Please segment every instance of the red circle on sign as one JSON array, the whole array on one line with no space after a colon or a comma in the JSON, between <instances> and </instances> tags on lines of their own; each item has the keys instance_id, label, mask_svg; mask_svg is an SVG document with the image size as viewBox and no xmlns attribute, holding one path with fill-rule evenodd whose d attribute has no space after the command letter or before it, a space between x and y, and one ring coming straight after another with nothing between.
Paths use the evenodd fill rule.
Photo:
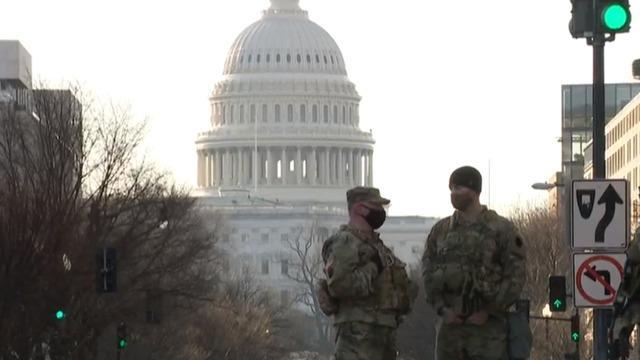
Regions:
<instances>
[{"instance_id":1,"label":"red circle on sign","mask_svg":"<svg viewBox=\"0 0 640 360\"><path fill-rule=\"evenodd\" d=\"M614 291L611 297L606 299L602 300L595 299L587 294L584 290L582 286L582 276L583 272L589 268L590 263L594 261L601 260L612 263L616 267L619 273L622 278L623 269L621 265L613 258L608 256L600 255L589 258L581 264L576 273L576 286L581 295L587 300L591 302L596 305L609 305L609 303L612 303L616 296L616 292Z\"/></svg>"}]
</instances>

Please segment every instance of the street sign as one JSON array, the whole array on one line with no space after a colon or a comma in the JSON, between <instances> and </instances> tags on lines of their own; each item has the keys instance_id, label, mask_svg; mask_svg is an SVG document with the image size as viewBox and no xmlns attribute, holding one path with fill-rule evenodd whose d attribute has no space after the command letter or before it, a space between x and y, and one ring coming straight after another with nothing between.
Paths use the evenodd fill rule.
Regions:
<instances>
[{"instance_id":1,"label":"street sign","mask_svg":"<svg viewBox=\"0 0 640 360\"><path fill-rule=\"evenodd\" d=\"M603 249L618 250L626 249L628 242L629 206L629 197L628 182L624 180L574 180L572 184L572 248L591 250Z\"/></svg>"},{"instance_id":2,"label":"street sign","mask_svg":"<svg viewBox=\"0 0 640 360\"><path fill-rule=\"evenodd\" d=\"M626 259L626 253L595 253L591 254L573 254L574 274L574 305L577 307L609 307L613 306L617 291L623 278L623 270Z\"/></svg>"}]
</instances>

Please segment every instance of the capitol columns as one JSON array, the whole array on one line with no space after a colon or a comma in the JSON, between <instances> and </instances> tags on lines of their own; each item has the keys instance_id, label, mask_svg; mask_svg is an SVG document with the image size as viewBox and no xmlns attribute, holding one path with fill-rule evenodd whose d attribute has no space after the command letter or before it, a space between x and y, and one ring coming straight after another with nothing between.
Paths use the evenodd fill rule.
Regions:
<instances>
[{"instance_id":1,"label":"capitol columns","mask_svg":"<svg viewBox=\"0 0 640 360\"><path fill-rule=\"evenodd\" d=\"M297 182L295 183L298 185L302 184L302 158L301 149L300 147L296 147L296 152L295 169Z\"/></svg>"},{"instance_id":2,"label":"capitol columns","mask_svg":"<svg viewBox=\"0 0 640 360\"><path fill-rule=\"evenodd\" d=\"M240 147L236 149L236 150L238 165L238 174L239 174L237 183L239 186L243 186L246 182L245 176L245 169L244 148Z\"/></svg>"},{"instance_id":3,"label":"capitol columns","mask_svg":"<svg viewBox=\"0 0 640 360\"><path fill-rule=\"evenodd\" d=\"M276 167L274 163L274 159L272 151L272 149L267 147L265 151L266 151L267 155L267 185L271 185L273 184L274 176L275 171L277 171Z\"/></svg>"},{"instance_id":4,"label":"capitol columns","mask_svg":"<svg viewBox=\"0 0 640 360\"><path fill-rule=\"evenodd\" d=\"M325 186L331 185L330 184L330 148L326 147L324 149L324 157L322 174L323 176L323 182Z\"/></svg>"},{"instance_id":5,"label":"capitol columns","mask_svg":"<svg viewBox=\"0 0 640 360\"><path fill-rule=\"evenodd\" d=\"M282 149L281 162L281 166L282 184L285 185L287 184L287 177L289 173L289 162L287 156L287 148L285 144ZM296 168L297 170L297 166L296 164Z\"/></svg>"},{"instance_id":6,"label":"capitol columns","mask_svg":"<svg viewBox=\"0 0 640 360\"><path fill-rule=\"evenodd\" d=\"M318 167L316 153L316 148L312 147L310 151L309 162L308 166L311 170L310 175L309 172L307 173L310 178L310 184L315 186L317 181L318 175Z\"/></svg>"},{"instance_id":7,"label":"capitol columns","mask_svg":"<svg viewBox=\"0 0 640 360\"><path fill-rule=\"evenodd\" d=\"M216 149L215 151L210 153L210 166L211 170L209 174L210 180L210 186L220 186L222 182L222 171L223 173L222 155L223 155L220 149Z\"/></svg>"}]
</instances>

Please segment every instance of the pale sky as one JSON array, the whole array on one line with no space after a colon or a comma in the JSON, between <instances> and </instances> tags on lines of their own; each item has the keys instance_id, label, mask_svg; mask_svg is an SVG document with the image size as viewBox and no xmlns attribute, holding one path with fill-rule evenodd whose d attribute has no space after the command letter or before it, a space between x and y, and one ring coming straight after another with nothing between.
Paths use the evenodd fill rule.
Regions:
<instances>
[{"instance_id":1,"label":"pale sky","mask_svg":"<svg viewBox=\"0 0 640 360\"><path fill-rule=\"evenodd\" d=\"M374 182L392 202L391 215L447 216L451 211L447 186L450 172L460 165L475 165L486 177L482 201L488 203L488 169L491 162L491 206L504 213L514 206L547 199L547 192L531 190L530 184L547 180L560 166L560 86L564 83L591 83L592 49L582 40L573 40L568 31L571 5L569 0L481 0L437 1L409 0L301 0L301 7L309 11L310 18L332 34L343 52L349 75L361 96L361 129L372 129L376 140ZM161 168L171 172L179 183L194 186L196 175L195 135L209 125L209 96L216 81L220 80L226 55L235 37L269 6L269 0L34 0L6 1L2 3L1 39L20 40L32 55L34 76L51 82L78 81L103 100L110 99L130 104L138 118L149 118L147 153ZM640 52L640 1L632 0L632 31L606 46L606 82L632 82L631 63Z\"/></svg>"}]
</instances>

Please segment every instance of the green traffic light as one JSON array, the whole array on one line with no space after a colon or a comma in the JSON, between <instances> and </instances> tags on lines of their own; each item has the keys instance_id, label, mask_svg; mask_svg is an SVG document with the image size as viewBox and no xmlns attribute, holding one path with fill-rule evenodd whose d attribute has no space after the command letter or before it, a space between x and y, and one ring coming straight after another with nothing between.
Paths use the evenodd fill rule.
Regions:
<instances>
[{"instance_id":1,"label":"green traffic light","mask_svg":"<svg viewBox=\"0 0 640 360\"><path fill-rule=\"evenodd\" d=\"M602 13L602 18L604 26L608 29L614 31L620 30L628 24L629 16L628 9L619 4L611 4L604 9Z\"/></svg>"},{"instance_id":2,"label":"green traffic light","mask_svg":"<svg viewBox=\"0 0 640 360\"><path fill-rule=\"evenodd\" d=\"M120 341L119 339L118 346L121 350L122 349L126 348L127 345L127 341L125 339L121 339Z\"/></svg>"},{"instance_id":3,"label":"green traffic light","mask_svg":"<svg viewBox=\"0 0 640 360\"><path fill-rule=\"evenodd\" d=\"M562 301L560 299L556 299L553 303L553 305L554 305L556 309L560 309L562 306Z\"/></svg>"},{"instance_id":4,"label":"green traffic light","mask_svg":"<svg viewBox=\"0 0 640 360\"><path fill-rule=\"evenodd\" d=\"M578 332L572 332L571 337L574 342L579 342L580 336Z\"/></svg>"},{"instance_id":5,"label":"green traffic light","mask_svg":"<svg viewBox=\"0 0 640 360\"><path fill-rule=\"evenodd\" d=\"M60 310L58 310L55 315L57 320L62 320L64 319L66 314L65 313L64 311Z\"/></svg>"}]
</instances>

